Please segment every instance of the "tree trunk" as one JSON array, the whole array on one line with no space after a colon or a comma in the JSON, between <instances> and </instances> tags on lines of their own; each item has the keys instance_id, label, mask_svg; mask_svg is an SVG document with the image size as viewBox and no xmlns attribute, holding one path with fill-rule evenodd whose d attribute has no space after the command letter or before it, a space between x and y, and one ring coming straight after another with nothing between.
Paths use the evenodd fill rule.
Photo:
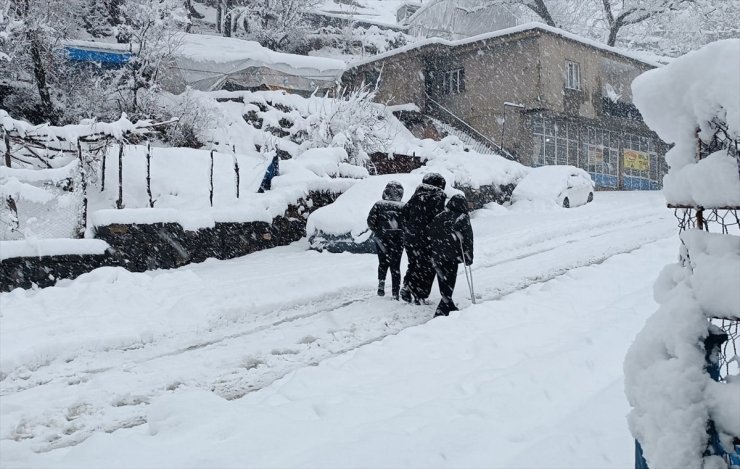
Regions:
<instances>
[{"instance_id":1,"label":"tree trunk","mask_svg":"<svg viewBox=\"0 0 740 469\"><path fill-rule=\"evenodd\" d=\"M30 52L33 64L33 71L41 103L41 112L44 118L53 121L54 115L52 101L46 77L46 71L44 67L42 56L42 51L37 31L27 31L27 37L30 43Z\"/></svg>"},{"instance_id":2,"label":"tree trunk","mask_svg":"<svg viewBox=\"0 0 740 469\"><path fill-rule=\"evenodd\" d=\"M115 26L116 25L122 24L121 11L121 5L123 0L108 0L106 3L107 10L109 18L111 24Z\"/></svg>"},{"instance_id":3,"label":"tree trunk","mask_svg":"<svg viewBox=\"0 0 740 469\"><path fill-rule=\"evenodd\" d=\"M621 22L618 21L616 22L610 26L608 39L607 41L607 45L610 46L614 46L616 42L617 36L622 25Z\"/></svg>"},{"instance_id":4,"label":"tree trunk","mask_svg":"<svg viewBox=\"0 0 740 469\"><path fill-rule=\"evenodd\" d=\"M553 27L557 27L548 9L543 0L534 0L534 3L528 3L525 5L529 8L544 20L546 24Z\"/></svg>"},{"instance_id":5,"label":"tree trunk","mask_svg":"<svg viewBox=\"0 0 740 469\"><path fill-rule=\"evenodd\" d=\"M224 16L222 31L223 29L223 36L226 37L231 37L232 35L232 12L228 11Z\"/></svg>"},{"instance_id":6,"label":"tree trunk","mask_svg":"<svg viewBox=\"0 0 740 469\"><path fill-rule=\"evenodd\" d=\"M221 31L224 37L231 37L233 30L233 15L232 8L233 0L219 0L219 9L221 12L219 24L221 25Z\"/></svg>"},{"instance_id":7,"label":"tree trunk","mask_svg":"<svg viewBox=\"0 0 740 469\"><path fill-rule=\"evenodd\" d=\"M218 33L222 33L222 15L223 17L222 4L220 0L217 2L216 21L216 29Z\"/></svg>"}]
</instances>

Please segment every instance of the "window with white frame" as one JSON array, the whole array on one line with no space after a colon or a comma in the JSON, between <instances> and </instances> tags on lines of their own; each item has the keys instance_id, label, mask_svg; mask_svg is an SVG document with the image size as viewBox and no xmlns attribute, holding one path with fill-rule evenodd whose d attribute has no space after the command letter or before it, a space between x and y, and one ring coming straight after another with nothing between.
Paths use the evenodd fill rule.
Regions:
<instances>
[{"instance_id":1,"label":"window with white frame","mask_svg":"<svg viewBox=\"0 0 740 469\"><path fill-rule=\"evenodd\" d=\"M576 62L566 61L566 89L581 90L581 77L580 64Z\"/></svg>"},{"instance_id":2,"label":"window with white frame","mask_svg":"<svg viewBox=\"0 0 740 469\"><path fill-rule=\"evenodd\" d=\"M465 90L464 75L464 69L462 68L454 69L443 72L442 88L443 94L457 94Z\"/></svg>"}]
</instances>

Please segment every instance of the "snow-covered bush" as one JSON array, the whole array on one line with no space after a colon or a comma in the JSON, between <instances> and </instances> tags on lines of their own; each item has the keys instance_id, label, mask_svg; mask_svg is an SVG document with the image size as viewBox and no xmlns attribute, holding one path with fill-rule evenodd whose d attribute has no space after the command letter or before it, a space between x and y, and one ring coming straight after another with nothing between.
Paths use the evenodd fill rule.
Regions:
<instances>
[{"instance_id":1,"label":"snow-covered bush","mask_svg":"<svg viewBox=\"0 0 740 469\"><path fill-rule=\"evenodd\" d=\"M414 38L402 32L385 29L381 29L376 26L364 27L350 23L344 28L330 26L324 27L311 37L314 43L329 52L334 51L344 55L360 56L375 55L405 46Z\"/></svg>"},{"instance_id":2,"label":"snow-covered bush","mask_svg":"<svg viewBox=\"0 0 740 469\"><path fill-rule=\"evenodd\" d=\"M352 164L362 165L367 161L370 153L384 150L388 143L385 130L386 122L385 107L372 101L376 92L369 87L352 90L344 88L338 88L335 97L322 103L321 108L309 118L313 144L317 146L341 147L345 149Z\"/></svg>"},{"instance_id":3,"label":"snow-covered bush","mask_svg":"<svg viewBox=\"0 0 740 469\"><path fill-rule=\"evenodd\" d=\"M205 143L203 136L207 134L214 124L214 104L208 100L202 99L189 89L184 93L178 96L162 95L160 101L160 109L161 119L165 120L173 117L177 119L176 123L166 127L163 131L165 142L171 146L178 147L201 148Z\"/></svg>"},{"instance_id":4,"label":"snow-covered bush","mask_svg":"<svg viewBox=\"0 0 740 469\"><path fill-rule=\"evenodd\" d=\"M727 357L722 370L712 378L707 370L719 368L717 351L711 343L724 335L718 325L737 325L740 320L740 299L737 288L740 282L740 232L731 225L720 225L722 233L707 233L702 211L714 209L733 210L736 217L740 206L740 156L738 152L740 127L740 39L714 43L680 58L664 67L646 72L633 82L634 100L649 126L665 141L675 145L665 156L671 169L664 180L664 193L668 202L685 210L684 216L695 216L698 230L683 230L680 262L666 267L655 284L655 300L662 305L638 335L625 360L625 390L632 408L628 418L631 431L642 447L646 461L651 469L683 467L702 468L728 468L729 454L735 452L732 439L740 437L740 379L737 358Z\"/></svg>"},{"instance_id":5,"label":"snow-covered bush","mask_svg":"<svg viewBox=\"0 0 740 469\"><path fill-rule=\"evenodd\" d=\"M307 46L310 29L305 17L320 2L317 0L236 0L232 8L228 10L224 16L222 28L225 35L230 36L236 34L255 41L272 50L288 52L305 52Z\"/></svg>"}]
</instances>

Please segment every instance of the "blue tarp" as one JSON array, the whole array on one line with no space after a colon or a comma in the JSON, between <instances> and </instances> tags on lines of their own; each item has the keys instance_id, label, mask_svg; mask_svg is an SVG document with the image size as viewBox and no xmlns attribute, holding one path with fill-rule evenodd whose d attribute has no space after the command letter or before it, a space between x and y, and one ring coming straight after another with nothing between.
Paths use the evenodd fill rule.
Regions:
<instances>
[{"instance_id":1,"label":"blue tarp","mask_svg":"<svg viewBox=\"0 0 740 469\"><path fill-rule=\"evenodd\" d=\"M131 52L119 51L112 50L108 51L96 50L79 46L65 46L65 50L69 59L76 62L83 62L98 63L112 66L125 64L130 60L133 55Z\"/></svg>"}]
</instances>

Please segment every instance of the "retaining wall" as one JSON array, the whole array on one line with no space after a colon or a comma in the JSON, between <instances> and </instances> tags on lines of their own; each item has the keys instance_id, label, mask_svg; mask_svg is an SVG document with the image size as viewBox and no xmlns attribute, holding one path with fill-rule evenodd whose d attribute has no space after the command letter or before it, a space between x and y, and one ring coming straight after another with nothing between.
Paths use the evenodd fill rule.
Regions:
<instances>
[{"instance_id":1,"label":"retaining wall","mask_svg":"<svg viewBox=\"0 0 740 469\"><path fill-rule=\"evenodd\" d=\"M47 287L53 285L60 279L72 279L102 266L121 266L131 271L138 272L154 269L164 269L175 268L193 262L201 262L208 258L230 259L261 250L289 244L305 236L306 218L310 212L333 202L340 194L325 192L312 192L306 197L289 206L284 215L276 217L271 222L217 223L211 228L188 231L176 223L130 224L114 224L96 227L95 238L102 239L110 245L110 249L101 255L68 255L5 258L0 264L0 291L9 291L15 288Z\"/></svg>"}]
</instances>

